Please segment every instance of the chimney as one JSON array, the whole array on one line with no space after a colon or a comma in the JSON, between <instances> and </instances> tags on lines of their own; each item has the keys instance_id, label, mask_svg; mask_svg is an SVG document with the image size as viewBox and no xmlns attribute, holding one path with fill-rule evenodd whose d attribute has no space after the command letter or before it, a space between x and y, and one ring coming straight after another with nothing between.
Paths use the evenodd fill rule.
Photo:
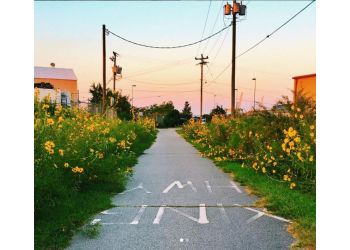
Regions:
<instances>
[{"instance_id":1,"label":"chimney","mask_svg":"<svg viewBox=\"0 0 350 250\"><path fill-rule=\"evenodd\" d=\"M51 67L55 68L53 67L55 67L55 63L51 62L53 63L50 63Z\"/></svg>"}]
</instances>

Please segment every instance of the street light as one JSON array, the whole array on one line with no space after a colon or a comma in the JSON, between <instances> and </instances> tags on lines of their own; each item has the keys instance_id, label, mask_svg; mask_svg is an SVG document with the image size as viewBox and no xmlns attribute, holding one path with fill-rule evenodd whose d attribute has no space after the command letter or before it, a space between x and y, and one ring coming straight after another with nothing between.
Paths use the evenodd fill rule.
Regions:
<instances>
[{"instance_id":1,"label":"street light","mask_svg":"<svg viewBox=\"0 0 350 250\"><path fill-rule=\"evenodd\" d=\"M256 78L251 79L254 81L255 81L254 90L254 104L253 108L255 111L255 102L256 88Z\"/></svg>"}]
</instances>

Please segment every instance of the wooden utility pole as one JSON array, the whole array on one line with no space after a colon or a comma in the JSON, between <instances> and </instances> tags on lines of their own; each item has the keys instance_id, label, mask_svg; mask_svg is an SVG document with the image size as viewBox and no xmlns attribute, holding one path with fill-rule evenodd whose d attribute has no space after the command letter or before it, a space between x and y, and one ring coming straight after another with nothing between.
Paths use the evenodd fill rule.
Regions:
<instances>
[{"instance_id":1,"label":"wooden utility pole","mask_svg":"<svg viewBox=\"0 0 350 250\"><path fill-rule=\"evenodd\" d=\"M114 62L113 71L113 92L115 92L115 87L116 79L117 71L118 71L116 63L116 57L118 56L118 52L117 54L114 50L113 53L113 57L109 58Z\"/></svg>"},{"instance_id":2,"label":"wooden utility pole","mask_svg":"<svg viewBox=\"0 0 350 250\"><path fill-rule=\"evenodd\" d=\"M200 60L202 61L198 64L201 65L201 81L200 98L200 122L202 122L202 112L203 96L203 65L207 65L205 64L209 63L203 60L210 58L207 56L208 57L203 57L203 54L201 54L201 58L199 58L195 57L195 60Z\"/></svg>"},{"instance_id":3,"label":"wooden utility pole","mask_svg":"<svg viewBox=\"0 0 350 250\"><path fill-rule=\"evenodd\" d=\"M102 40L103 46L102 50L103 62L103 81L102 106L102 110L103 114L105 113L106 109L106 44L105 40L106 34L106 28L104 24L102 26Z\"/></svg>"},{"instance_id":4,"label":"wooden utility pole","mask_svg":"<svg viewBox=\"0 0 350 250\"><path fill-rule=\"evenodd\" d=\"M235 69L236 64L235 66L236 59L235 61L236 53L236 16L237 12L236 7L237 9L236 0L233 0L233 9L232 14L233 18L232 23L232 58L231 85L231 116L233 116L234 118L235 112Z\"/></svg>"}]
</instances>

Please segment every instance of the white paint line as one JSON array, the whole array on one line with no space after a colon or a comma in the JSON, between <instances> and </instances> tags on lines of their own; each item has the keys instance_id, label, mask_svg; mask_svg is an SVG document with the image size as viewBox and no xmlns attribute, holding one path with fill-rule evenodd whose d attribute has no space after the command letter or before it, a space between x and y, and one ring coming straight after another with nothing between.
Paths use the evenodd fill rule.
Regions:
<instances>
[{"instance_id":1,"label":"white paint line","mask_svg":"<svg viewBox=\"0 0 350 250\"><path fill-rule=\"evenodd\" d=\"M153 222L153 224L160 224L160 220L161 220L165 210L165 208L167 208L189 219L200 224L208 224L209 222L206 215L206 209L205 204L200 204L199 207L199 219L194 218L194 217L183 212L174 208L163 205L160 207L157 213L156 217Z\"/></svg>"},{"instance_id":2,"label":"white paint line","mask_svg":"<svg viewBox=\"0 0 350 250\"><path fill-rule=\"evenodd\" d=\"M238 193L242 193L242 192L238 187L233 181L230 181L231 185Z\"/></svg>"},{"instance_id":3,"label":"white paint line","mask_svg":"<svg viewBox=\"0 0 350 250\"><path fill-rule=\"evenodd\" d=\"M287 219L285 219L281 217L273 215L263 212L262 213L267 216L278 220L290 223L291 221ZM261 212L261 211L248 207L243 207L246 209L254 212L261 213Z\"/></svg>"},{"instance_id":4,"label":"white paint line","mask_svg":"<svg viewBox=\"0 0 350 250\"><path fill-rule=\"evenodd\" d=\"M183 212L171 207L168 208L183 216L189 219L198 223L199 223L199 220Z\"/></svg>"},{"instance_id":5,"label":"white paint line","mask_svg":"<svg viewBox=\"0 0 350 250\"><path fill-rule=\"evenodd\" d=\"M212 191L211 187L209 183L209 181L205 181L205 184L207 189L209 193L212 193Z\"/></svg>"},{"instance_id":6,"label":"white paint line","mask_svg":"<svg viewBox=\"0 0 350 250\"><path fill-rule=\"evenodd\" d=\"M230 223L231 222L228 216L227 215L222 203L217 203L217 205L219 208L219 210L221 214L223 219L226 223Z\"/></svg>"},{"instance_id":7,"label":"white paint line","mask_svg":"<svg viewBox=\"0 0 350 250\"><path fill-rule=\"evenodd\" d=\"M164 211L166 206L165 205L161 205L163 206L159 207L156 217L153 222L153 224L159 224L162 217L164 213Z\"/></svg>"},{"instance_id":8,"label":"white paint line","mask_svg":"<svg viewBox=\"0 0 350 250\"><path fill-rule=\"evenodd\" d=\"M278 220L290 223L291 221L287 219L285 219L281 217L273 215L267 214L265 212L266 216L268 216L274 218Z\"/></svg>"},{"instance_id":9,"label":"white paint line","mask_svg":"<svg viewBox=\"0 0 350 250\"><path fill-rule=\"evenodd\" d=\"M148 205L142 205L136 216L132 222L130 224L134 225L139 223L139 221L147 206Z\"/></svg>"},{"instance_id":10,"label":"white paint line","mask_svg":"<svg viewBox=\"0 0 350 250\"><path fill-rule=\"evenodd\" d=\"M263 212L259 212L259 213L247 220L247 224L248 224L256 220L266 214Z\"/></svg>"},{"instance_id":11,"label":"white paint line","mask_svg":"<svg viewBox=\"0 0 350 250\"><path fill-rule=\"evenodd\" d=\"M143 187L143 183L140 183L137 187L127 190L126 190L123 192L119 194L124 194L129 192L132 191L139 189L141 189L145 191L145 192L149 194L152 193Z\"/></svg>"},{"instance_id":12,"label":"white paint line","mask_svg":"<svg viewBox=\"0 0 350 250\"><path fill-rule=\"evenodd\" d=\"M207 218L206 211L206 209L205 204L200 204L199 218L198 223L201 224L208 224L209 222Z\"/></svg>"},{"instance_id":13,"label":"white paint line","mask_svg":"<svg viewBox=\"0 0 350 250\"><path fill-rule=\"evenodd\" d=\"M195 193L197 191L195 187L193 185L191 181L187 181L187 184L183 184L185 185L181 184L181 182L179 181L175 181L169 185L166 189L164 189L162 193L167 193L175 186L176 186L181 189L182 189L186 186L189 185Z\"/></svg>"},{"instance_id":14,"label":"white paint line","mask_svg":"<svg viewBox=\"0 0 350 250\"><path fill-rule=\"evenodd\" d=\"M107 215L113 215L118 214L120 213L114 212L110 212L107 210L100 212L100 214Z\"/></svg>"},{"instance_id":15,"label":"white paint line","mask_svg":"<svg viewBox=\"0 0 350 250\"><path fill-rule=\"evenodd\" d=\"M102 220L100 219L95 219L89 224L94 225L100 222Z\"/></svg>"}]
</instances>

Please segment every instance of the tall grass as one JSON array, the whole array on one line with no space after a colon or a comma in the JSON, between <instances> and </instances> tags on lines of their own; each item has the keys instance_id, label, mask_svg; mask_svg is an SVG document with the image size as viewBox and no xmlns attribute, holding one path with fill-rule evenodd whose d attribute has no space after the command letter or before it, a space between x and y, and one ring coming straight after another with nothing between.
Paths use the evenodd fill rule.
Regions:
<instances>
[{"instance_id":1,"label":"tall grass","mask_svg":"<svg viewBox=\"0 0 350 250\"><path fill-rule=\"evenodd\" d=\"M35 248L40 249L60 249L66 246L75 230L80 226L93 214L103 209L110 207L110 200L111 194L122 191L125 185L128 176L132 174L132 166L137 162L137 157L154 141L156 134L154 121L146 119L135 122L129 122L116 119L107 119L99 115L92 115L82 109L66 109L59 105L52 104L48 98L40 102L36 92L34 122L34 153L35 203Z\"/></svg>"}]
</instances>

